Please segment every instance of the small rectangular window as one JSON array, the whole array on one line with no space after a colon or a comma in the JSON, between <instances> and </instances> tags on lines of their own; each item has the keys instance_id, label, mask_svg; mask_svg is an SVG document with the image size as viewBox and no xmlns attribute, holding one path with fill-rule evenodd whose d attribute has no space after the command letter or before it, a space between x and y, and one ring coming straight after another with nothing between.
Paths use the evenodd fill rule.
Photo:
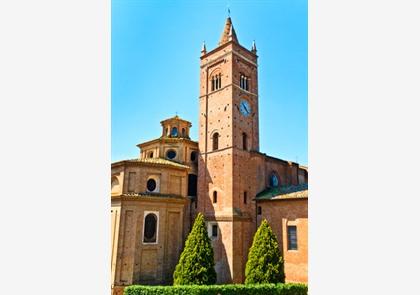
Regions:
<instances>
[{"instance_id":1,"label":"small rectangular window","mask_svg":"<svg viewBox=\"0 0 420 295\"><path fill-rule=\"evenodd\" d=\"M297 250L297 230L296 226L287 226L288 247L288 250Z\"/></svg>"},{"instance_id":2,"label":"small rectangular window","mask_svg":"<svg viewBox=\"0 0 420 295\"><path fill-rule=\"evenodd\" d=\"M247 191L245 191L243 196L243 200L244 204L247 204Z\"/></svg>"},{"instance_id":3,"label":"small rectangular window","mask_svg":"<svg viewBox=\"0 0 420 295\"><path fill-rule=\"evenodd\" d=\"M217 224L213 224L212 227L212 232L211 236L215 238L216 237L218 236L218 228Z\"/></svg>"},{"instance_id":4,"label":"small rectangular window","mask_svg":"<svg viewBox=\"0 0 420 295\"><path fill-rule=\"evenodd\" d=\"M260 215L262 214L262 210L261 206L258 206L257 210L257 214Z\"/></svg>"}]
</instances>

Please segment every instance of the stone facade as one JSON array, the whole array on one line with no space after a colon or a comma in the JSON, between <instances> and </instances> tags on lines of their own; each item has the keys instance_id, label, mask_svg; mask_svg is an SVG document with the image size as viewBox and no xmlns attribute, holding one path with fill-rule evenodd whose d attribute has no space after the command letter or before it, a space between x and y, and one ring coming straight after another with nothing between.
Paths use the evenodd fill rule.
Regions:
<instances>
[{"instance_id":1,"label":"stone facade","mask_svg":"<svg viewBox=\"0 0 420 295\"><path fill-rule=\"evenodd\" d=\"M296 163L267 156L259 151L258 57L255 42L250 51L240 45L230 18L228 17L218 47L208 53L204 45L201 53L199 107L199 141L195 142L189 138L191 123L176 116L161 122L162 128L161 137L138 145L140 152L139 158L113 163L111 184L112 216L112 286L123 286L137 283L146 284L167 284L172 282L172 274L195 216L199 211L204 214L214 250L215 265L218 283L242 283L248 253L254 234L262 219L266 218L277 236L285 262L286 281L307 282L307 197L308 169ZM150 228L156 219L155 232ZM152 244L148 235L153 237Z\"/></svg>"}]
</instances>

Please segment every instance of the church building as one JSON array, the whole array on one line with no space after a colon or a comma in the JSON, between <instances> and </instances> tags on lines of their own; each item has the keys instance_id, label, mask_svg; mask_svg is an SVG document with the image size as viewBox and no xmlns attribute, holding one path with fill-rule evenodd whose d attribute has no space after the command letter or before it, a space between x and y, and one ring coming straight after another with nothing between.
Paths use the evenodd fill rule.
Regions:
<instances>
[{"instance_id":1,"label":"church building","mask_svg":"<svg viewBox=\"0 0 420 295\"><path fill-rule=\"evenodd\" d=\"M112 239L111 244L112 286L115 292L119 287L134 284L171 284L173 272L195 217L200 212L204 214L213 248L218 283L243 283L248 252L255 232L263 219L267 219L277 237L284 261L286 282L307 282L308 170L305 166L266 155L259 150L259 111L257 50L254 42L250 50L240 45L230 18L228 16L218 47L208 52L204 44L201 52L199 106L199 142L189 139L191 123L177 116L161 121L162 132L159 138L138 145L140 152L138 158L112 163L111 171Z\"/></svg>"}]
</instances>

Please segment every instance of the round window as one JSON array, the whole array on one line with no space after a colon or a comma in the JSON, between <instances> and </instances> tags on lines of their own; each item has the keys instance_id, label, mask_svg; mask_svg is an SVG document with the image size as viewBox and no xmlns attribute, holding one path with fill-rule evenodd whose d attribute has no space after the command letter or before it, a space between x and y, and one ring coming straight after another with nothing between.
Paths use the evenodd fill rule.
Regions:
<instances>
[{"instance_id":1,"label":"round window","mask_svg":"<svg viewBox=\"0 0 420 295\"><path fill-rule=\"evenodd\" d=\"M157 185L155 180L151 178L151 180L150 178L147 182L147 187L148 191L153 192L156 188Z\"/></svg>"},{"instance_id":2,"label":"round window","mask_svg":"<svg viewBox=\"0 0 420 295\"><path fill-rule=\"evenodd\" d=\"M172 150L168 150L170 151L167 151L166 155L168 159L174 159L176 156L176 151Z\"/></svg>"}]
</instances>

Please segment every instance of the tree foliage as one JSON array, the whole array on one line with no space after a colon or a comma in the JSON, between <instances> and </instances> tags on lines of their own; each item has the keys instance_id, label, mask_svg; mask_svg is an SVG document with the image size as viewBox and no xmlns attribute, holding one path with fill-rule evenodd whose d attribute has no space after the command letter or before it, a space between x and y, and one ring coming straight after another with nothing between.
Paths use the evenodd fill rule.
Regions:
<instances>
[{"instance_id":1,"label":"tree foliage","mask_svg":"<svg viewBox=\"0 0 420 295\"><path fill-rule=\"evenodd\" d=\"M249 252L245 272L245 284L254 284L277 283L284 282L284 276L283 259L281 255L277 239L267 221L264 219L254 236L253 243Z\"/></svg>"},{"instance_id":2,"label":"tree foliage","mask_svg":"<svg viewBox=\"0 0 420 295\"><path fill-rule=\"evenodd\" d=\"M204 217L200 212L196 218L192 229L186 241L185 246L173 275L174 281L174 285L189 285L193 284L198 285L205 285L214 284L216 281L216 273L214 267L214 257L213 250L210 239L207 232Z\"/></svg>"}]
</instances>

